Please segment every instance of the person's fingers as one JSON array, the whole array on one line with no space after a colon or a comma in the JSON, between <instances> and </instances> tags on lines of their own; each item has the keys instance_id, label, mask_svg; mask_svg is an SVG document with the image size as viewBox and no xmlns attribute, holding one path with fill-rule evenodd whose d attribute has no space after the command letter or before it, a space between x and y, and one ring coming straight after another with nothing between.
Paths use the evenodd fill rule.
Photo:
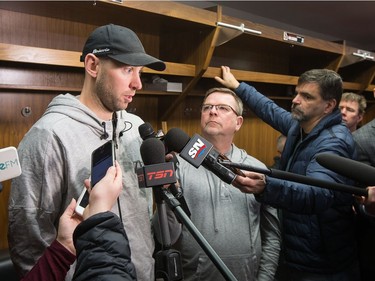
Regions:
<instances>
[{"instance_id":1,"label":"person's fingers","mask_svg":"<svg viewBox=\"0 0 375 281\"><path fill-rule=\"evenodd\" d=\"M85 179L84 182L84 184L88 192L90 192L91 188L91 180L89 179Z\"/></svg>"},{"instance_id":2,"label":"person's fingers","mask_svg":"<svg viewBox=\"0 0 375 281\"><path fill-rule=\"evenodd\" d=\"M106 173L106 176L109 177L109 178L114 180L116 178L117 172L118 171L116 166L112 166L110 167L109 167Z\"/></svg>"},{"instance_id":3,"label":"person's fingers","mask_svg":"<svg viewBox=\"0 0 375 281\"><path fill-rule=\"evenodd\" d=\"M221 77L215 76L214 79L218 82L222 84L224 83L224 81Z\"/></svg>"},{"instance_id":4,"label":"person's fingers","mask_svg":"<svg viewBox=\"0 0 375 281\"><path fill-rule=\"evenodd\" d=\"M116 161L113 172L115 173L114 175L114 179L113 179L116 185L117 184L121 184L122 182L122 171L120 166L118 162ZM111 172L112 174L112 171Z\"/></svg>"},{"instance_id":5,"label":"person's fingers","mask_svg":"<svg viewBox=\"0 0 375 281\"><path fill-rule=\"evenodd\" d=\"M65 210L63 215L66 215L70 217L73 216L73 215L75 211L76 203L76 201L73 197L70 203Z\"/></svg>"}]
</instances>

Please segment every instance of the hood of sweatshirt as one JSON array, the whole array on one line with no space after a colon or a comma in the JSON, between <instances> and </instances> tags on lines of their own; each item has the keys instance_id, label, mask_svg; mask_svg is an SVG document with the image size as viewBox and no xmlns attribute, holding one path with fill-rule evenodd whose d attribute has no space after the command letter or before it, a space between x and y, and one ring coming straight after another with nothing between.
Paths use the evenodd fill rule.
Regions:
<instances>
[{"instance_id":1,"label":"hood of sweatshirt","mask_svg":"<svg viewBox=\"0 0 375 281\"><path fill-rule=\"evenodd\" d=\"M65 116L90 127L93 132L101 139L106 139L112 136L112 120L103 120L99 119L97 115L91 110L79 101L79 96L75 96L70 94L63 94L54 98L48 106L43 116L47 115L56 114L60 116Z\"/></svg>"}]
</instances>

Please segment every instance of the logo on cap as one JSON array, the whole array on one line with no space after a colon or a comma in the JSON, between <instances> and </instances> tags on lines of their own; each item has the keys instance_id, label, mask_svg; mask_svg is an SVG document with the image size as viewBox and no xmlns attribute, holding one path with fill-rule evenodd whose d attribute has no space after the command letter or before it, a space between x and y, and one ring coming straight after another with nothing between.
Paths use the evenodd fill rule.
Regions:
<instances>
[{"instance_id":1,"label":"logo on cap","mask_svg":"<svg viewBox=\"0 0 375 281\"><path fill-rule=\"evenodd\" d=\"M94 54L98 54L110 52L110 49L108 48L104 48L106 49L94 49L92 53Z\"/></svg>"}]
</instances>

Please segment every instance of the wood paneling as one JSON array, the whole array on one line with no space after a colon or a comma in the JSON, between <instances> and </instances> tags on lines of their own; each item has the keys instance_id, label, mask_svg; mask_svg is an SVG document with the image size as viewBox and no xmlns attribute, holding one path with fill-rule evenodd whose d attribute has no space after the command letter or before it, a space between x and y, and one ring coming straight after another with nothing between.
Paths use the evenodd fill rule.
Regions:
<instances>
[{"instance_id":1,"label":"wood paneling","mask_svg":"<svg viewBox=\"0 0 375 281\"><path fill-rule=\"evenodd\" d=\"M24 93L0 92L0 102L1 106L0 113L0 148L12 146L17 147L22 138L35 122L41 117L51 100L57 94L53 93L52 94L46 93L42 94L32 93ZM3 249L8 247L7 242L7 230L8 214L7 212L8 200L10 189L10 180L4 182L3 190L0 194L0 248ZM25 118L21 113L22 109L28 106L31 110L31 114Z\"/></svg>"}]
</instances>

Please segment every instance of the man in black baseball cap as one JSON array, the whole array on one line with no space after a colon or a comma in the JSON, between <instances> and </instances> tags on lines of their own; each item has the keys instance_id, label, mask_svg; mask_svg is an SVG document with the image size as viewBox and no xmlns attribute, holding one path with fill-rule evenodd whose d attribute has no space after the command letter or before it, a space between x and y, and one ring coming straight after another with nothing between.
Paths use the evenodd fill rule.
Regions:
<instances>
[{"instance_id":1,"label":"man in black baseball cap","mask_svg":"<svg viewBox=\"0 0 375 281\"><path fill-rule=\"evenodd\" d=\"M106 56L122 63L133 66L146 66L154 70L163 71L165 68L165 63L145 53L144 47L136 34L131 30L122 26L111 24L101 26L94 30L88 38L84 47L80 61L84 61L85 57L89 52L99 57Z\"/></svg>"},{"instance_id":2,"label":"man in black baseball cap","mask_svg":"<svg viewBox=\"0 0 375 281\"><path fill-rule=\"evenodd\" d=\"M144 49L137 35L129 29L121 26L110 24L96 28L89 36L80 59L84 64L85 74L82 89L79 95L65 94L58 95L52 100L43 116L30 130L19 146L19 151L22 167L29 167L25 173L12 183L12 193L10 197L9 214L11 221L9 226L11 257L22 276L33 267L46 248L55 238L60 215L73 198L77 199L83 190L82 182L91 175L90 163L92 151L111 139L115 144L114 153L123 172L122 181L123 190L113 211L121 217L128 236L132 262L135 266L137 281L145 281L154 280L154 261L153 257L154 245L149 213L152 208L152 190L144 190L140 191L137 178L133 168L133 163L141 161L140 148L142 141L137 128L145 122L139 117L126 111L128 105L132 102L136 92L142 88L141 74L145 66L160 71L165 70L165 64L160 60L145 53ZM72 268L66 280L70 280Z\"/></svg>"}]
</instances>

